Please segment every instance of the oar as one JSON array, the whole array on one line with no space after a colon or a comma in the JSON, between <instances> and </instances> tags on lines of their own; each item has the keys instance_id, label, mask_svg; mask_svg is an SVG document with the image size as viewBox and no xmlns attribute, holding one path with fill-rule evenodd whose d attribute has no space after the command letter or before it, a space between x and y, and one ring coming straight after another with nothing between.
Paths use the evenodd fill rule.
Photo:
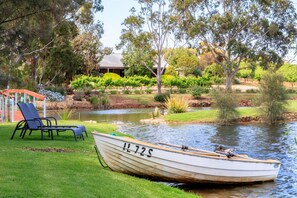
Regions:
<instances>
[{"instance_id":1,"label":"oar","mask_svg":"<svg viewBox=\"0 0 297 198\"><path fill-rule=\"evenodd\" d=\"M171 144L165 143L158 143L158 144L174 147L179 148L184 150L188 150L193 151L201 153L200 154L213 156L217 156L221 157L222 156L230 158L228 156L229 154L228 153L220 152L220 153L209 151L193 148ZM233 153L233 156L242 158L247 159L251 159L250 157L246 156L244 156L236 154Z\"/></svg>"},{"instance_id":2,"label":"oar","mask_svg":"<svg viewBox=\"0 0 297 198\"><path fill-rule=\"evenodd\" d=\"M179 148L183 150L188 150L198 152L201 154L205 155L218 156L222 156L226 157L226 155L214 152L203 150L192 148L187 147L183 146L176 145L172 144L164 143L158 143L158 144L167 146Z\"/></svg>"}]
</instances>

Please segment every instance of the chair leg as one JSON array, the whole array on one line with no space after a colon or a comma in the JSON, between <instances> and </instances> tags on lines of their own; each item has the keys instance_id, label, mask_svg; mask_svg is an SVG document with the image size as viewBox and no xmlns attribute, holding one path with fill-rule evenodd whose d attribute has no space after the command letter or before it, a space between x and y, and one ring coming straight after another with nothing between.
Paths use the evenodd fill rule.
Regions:
<instances>
[{"instance_id":1,"label":"chair leg","mask_svg":"<svg viewBox=\"0 0 297 198\"><path fill-rule=\"evenodd\" d=\"M10 139L12 140L16 132L17 128L16 127Z\"/></svg>"}]
</instances>

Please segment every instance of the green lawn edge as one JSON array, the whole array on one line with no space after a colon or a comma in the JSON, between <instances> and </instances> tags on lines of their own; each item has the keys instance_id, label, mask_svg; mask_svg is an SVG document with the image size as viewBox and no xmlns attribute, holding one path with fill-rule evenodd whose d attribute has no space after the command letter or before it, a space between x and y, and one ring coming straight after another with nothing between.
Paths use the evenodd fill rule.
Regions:
<instances>
[{"instance_id":1,"label":"green lawn edge","mask_svg":"<svg viewBox=\"0 0 297 198\"><path fill-rule=\"evenodd\" d=\"M218 111L214 109L209 109L205 110L200 110L192 112L188 112L176 114L169 114L164 116L163 119L168 122L181 123L187 123L191 122L196 123L202 123L206 122L207 123L211 123L216 122L217 118L217 113ZM240 117L250 116L253 117L259 116L262 114L261 113L257 107L249 107L247 108L237 108ZM297 100L289 100L287 106L286 104L287 112L297 112Z\"/></svg>"},{"instance_id":2,"label":"green lawn edge","mask_svg":"<svg viewBox=\"0 0 297 198\"><path fill-rule=\"evenodd\" d=\"M9 140L16 124L17 123L10 123L0 124L0 191L1 197L197 197L197 195L185 192L179 189L171 187L161 183L153 182L149 180L131 176L111 171L107 168L102 168L99 163L94 147L94 141L91 132L96 131L103 133L115 132L117 127L111 124L97 124L74 121L60 121L60 124L80 124L85 125L89 133L89 137L85 138L85 141L79 140L75 142L72 132L63 132L59 137L55 136L55 140L50 140L47 136L45 140L40 140L40 132L34 131L31 136L26 135L24 139L19 138L19 132L17 132L13 140ZM43 152L42 149L62 149L66 152Z\"/></svg>"}]
</instances>

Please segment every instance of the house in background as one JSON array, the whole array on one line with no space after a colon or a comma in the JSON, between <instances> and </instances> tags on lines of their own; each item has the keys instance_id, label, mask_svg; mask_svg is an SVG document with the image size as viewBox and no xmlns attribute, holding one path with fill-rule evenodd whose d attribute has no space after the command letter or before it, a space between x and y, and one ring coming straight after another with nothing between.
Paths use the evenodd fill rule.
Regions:
<instances>
[{"instance_id":1,"label":"house in background","mask_svg":"<svg viewBox=\"0 0 297 198\"><path fill-rule=\"evenodd\" d=\"M105 73L109 73L110 72L118 74L122 77L124 76L124 71L125 67L121 61L122 57L123 56L119 53L112 53L112 54L104 56L102 60L99 64L99 72L103 74Z\"/></svg>"},{"instance_id":2,"label":"house in background","mask_svg":"<svg viewBox=\"0 0 297 198\"><path fill-rule=\"evenodd\" d=\"M104 56L102 60L99 64L99 73L104 74L104 73L108 73L110 72L118 74L122 77L124 77L124 73L125 69L126 66L122 63L121 58L122 60L122 54L120 53L112 53L112 54ZM162 68L167 66L167 62L163 59L162 60ZM157 65L156 64L153 68L153 69L155 73L157 69Z\"/></svg>"}]
</instances>

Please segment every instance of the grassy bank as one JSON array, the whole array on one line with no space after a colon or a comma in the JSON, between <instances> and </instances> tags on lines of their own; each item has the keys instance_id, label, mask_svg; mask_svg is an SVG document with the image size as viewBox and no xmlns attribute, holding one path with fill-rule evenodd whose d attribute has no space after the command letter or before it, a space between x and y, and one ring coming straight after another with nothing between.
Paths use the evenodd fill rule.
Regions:
<instances>
[{"instance_id":1,"label":"grassy bank","mask_svg":"<svg viewBox=\"0 0 297 198\"><path fill-rule=\"evenodd\" d=\"M164 115L164 120L170 122L215 122L216 120L217 110L211 109L209 110L201 110L193 112L189 112L177 114L169 114L165 116ZM256 107L251 107L249 108L238 108L239 113L241 118L242 117L249 116L254 117L262 115ZM288 103L287 108L287 112L297 112L297 100L289 100Z\"/></svg>"},{"instance_id":2,"label":"grassy bank","mask_svg":"<svg viewBox=\"0 0 297 198\"><path fill-rule=\"evenodd\" d=\"M21 139L18 131L13 140L9 139L16 124L17 123L0 124L0 193L1 197L196 197L196 196L168 186L131 176L114 172L108 169L105 169L100 166L95 152L93 139L90 132L94 130L105 133L108 133L116 130L115 126L107 124L88 124L75 121L76 124L85 124L89 132L89 136L85 141L79 140L75 143L72 132L61 133L59 137L55 136L55 141L48 139L40 140L40 132L36 131L30 136L26 135L25 139ZM73 124L73 122L65 121L59 124Z\"/></svg>"}]
</instances>

